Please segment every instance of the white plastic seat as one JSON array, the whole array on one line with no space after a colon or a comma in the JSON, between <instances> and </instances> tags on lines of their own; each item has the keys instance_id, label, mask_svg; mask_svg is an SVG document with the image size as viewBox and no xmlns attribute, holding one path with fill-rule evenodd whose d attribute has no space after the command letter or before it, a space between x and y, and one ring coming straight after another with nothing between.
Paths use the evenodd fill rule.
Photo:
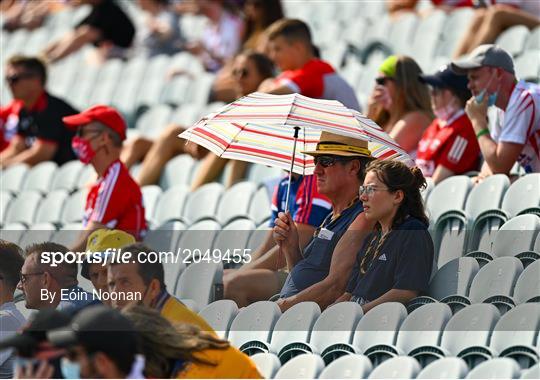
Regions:
<instances>
[{"instance_id":1,"label":"white plastic seat","mask_svg":"<svg viewBox=\"0 0 540 380\"><path fill-rule=\"evenodd\" d=\"M175 157L167 162L160 179L160 187L166 190L174 186L179 185L188 186L195 162L193 158L187 154L183 154Z\"/></svg>"},{"instance_id":2,"label":"white plastic seat","mask_svg":"<svg viewBox=\"0 0 540 380\"><path fill-rule=\"evenodd\" d=\"M289 361L278 370L274 378L277 379L313 379L317 378L324 367L324 362L321 357L315 354L304 354L294 358Z\"/></svg>"},{"instance_id":3,"label":"white plastic seat","mask_svg":"<svg viewBox=\"0 0 540 380\"><path fill-rule=\"evenodd\" d=\"M493 253L493 257L514 256L518 258L525 264L527 264L539 258L540 258L540 252L533 251L537 235L540 230L540 216L532 214L525 214L516 216L504 224L498 232L494 244Z\"/></svg>"},{"instance_id":4,"label":"white plastic seat","mask_svg":"<svg viewBox=\"0 0 540 380\"><path fill-rule=\"evenodd\" d=\"M224 299L210 303L199 312L199 315L205 319L221 338L225 339L228 335L230 327L239 310L236 301Z\"/></svg>"},{"instance_id":5,"label":"white plastic seat","mask_svg":"<svg viewBox=\"0 0 540 380\"><path fill-rule=\"evenodd\" d=\"M250 252L245 251L250 236L255 229L255 225L250 219L236 219L226 225L217 235L212 247L213 250L219 250L223 265L227 268L240 266L243 262L248 262L248 256Z\"/></svg>"},{"instance_id":6,"label":"white plastic seat","mask_svg":"<svg viewBox=\"0 0 540 380\"><path fill-rule=\"evenodd\" d=\"M228 336L229 342L241 350L246 346L250 347L252 341L265 342L269 342L271 337L274 326L281 315L281 311L275 302L267 301L259 301L241 309L231 325Z\"/></svg>"},{"instance_id":7,"label":"white plastic seat","mask_svg":"<svg viewBox=\"0 0 540 380\"><path fill-rule=\"evenodd\" d=\"M195 124L204 114L204 112L201 105L187 102L179 106L173 113L171 117L171 122L187 128Z\"/></svg>"},{"instance_id":8,"label":"white plastic seat","mask_svg":"<svg viewBox=\"0 0 540 380\"><path fill-rule=\"evenodd\" d=\"M190 299L196 302L199 307L204 307L215 300L219 299L223 297L223 266L219 263L213 263L201 262L189 265L181 274L175 290L175 296L181 299Z\"/></svg>"},{"instance_id":9,"label":"white plastic seat","mask_svg":"<svg viewBox=\"0 0 540 380\"><path fill-rule=\"evenodd\" d=\"M535 50L530 50L524 51L524 53L515 59L515 70L518 77L524 80L529 81L538 81L538 77L540 74L540 63L538 60L538 56L540 53L540 47ZM540 39L540 35L536 38Z\"/></svg>"},{"instance_id":10,"label":"white plastic seat","mask_svg":"<svg viewBox=\"0 0 540 380\"><path fill-rule=\"evenodd\" d=\"M51 161L47 161L39 164L33 167L27 174L24 182L22 186L22 190L34 190L39 191L42 193L46 193L48 192L53 178L58 168L57 164Z\"/></svg>"},{"instance_id":11,"label":"white plastic seat","mask_svg":"<svg viewBox=\"0 0 540 380\"><path fill-rule=\"evenodd\" d=\"M74 160L66 163L59 167L56 172L52 180L50 187L51 190L61 189L65 189L69 191L73 190L76 186L77 180L81 171L83 170L84 166L79 160Z\"/></svg>"},{"instance_id":12,"label":"white plastic seat","mask_svg":"<svg viewBox=\"0 0 540 380\"><path fill-rule=\"evenodd\" d=\"M84 210L88 189L81 189L74 193L69 196L66 201L64 207L62 211L62 219L61 217L63 223L71 223L80 222L83 220Z\"/></svg>"},{"instance_id":13,"label":"white plastic seat","mask_svg":"<svg viewBox=\"0 0 540 380\"><path fill-rule=\"evenodd\" d=\"M250 218L257 224L259 224L263 221L270 217L271 213L271 201L267 190L265 186L260 186L255 193L254 193L250 202L248 213Z\"/></svg>"},{"instance_id":14,"label":"white plastic seat","mask_svg":"<svg viewBox=\"0 0 540 380\"><path fill-rule=\"evenodd\" d=\"M189 191L187 187L179 185L170 188L163 192L157 201L154 208L153 221L157 226L169 221L181 220L182 211L184 210L185 204Z\"/></svg>"},{"instance_id":15,"label":"white plastic seat","mask_svg":"<svg viewBox=\"0 0 540 380\"><path fill-rule=\"evenodd\" d=\"M279 177L283 177L283 172L281 169L273 167L268 167L263 165L257 164L252 164L248 167L246 176L249 181L257 183L261 183L268 179Z\"/></svg>"},{"instance_id":16,"label":"white plastic seat","mask_svg":"<svg viewBox=\"0 0 540 380\"><path fill-rule=\"evenodd\" d=\"M192 83L188 95L188 101L195 104L204 105L208 103L210 96L212 85L215 79L215 75L210 73L205 72L198 75Z\"/></svg>"},{"instance_id":17,"label":"white plastic seat","mask_svg":"<svg viewBox=\"0 0 540 380\"><path fill-rule=\"evenodd\" d=\"M189 194L181 217L188 223L190 224L206 218L214 218L219 201L223 193L224 189L222 185L218 183L209 183L201 187L194 192Z\"/></svg>"},{"instance_id":18,"label":"white plastic seat","mask_svg":"<svg viewBox=\"0 0 540 380\"><path fill-rule=\"evenodd\" d=\"M386 361L375 368L368 377L370 379L410 379L415 378L418 373L420 372L421 368L420 364L414 358L406 356L399 356Z\"/></svg>"},{"instance_id":19,"label":"white plastic seat","mask_svg":"<svg viewBox=\"0 0 540 380\"><path fill-rule=\"evenodd\" d=\"M213 243L221 227L218 223L212 220L203 220L192 225L184 231L177 242L178 250L181 250L181 254L188 266L193 262L206 261L210 260L213 261L221 258L214 258L212 249Z\"/></svg>"},{"instance_id":20,"label":"white plastic seat","mask_svg":"<svg viewBox=\"0 0 540 380\"><path fill-rule=\"evenodd\" d=\"M160 187L156 185L146 185L148 186L143 186L141 190L143 199L143 204L145 209L145 213L146 219L151 221L154 214L154 211L158 201L162 193L162 191Z\"/></svg>"},{"instance_id":21,"label":"white plastic seat","mask_svg":"<svg viewBox=\"0 0 540 380\"><path fill-rule=\"evenodd\" d=\"M256 184L252 182L240 182L225 191L220 200L216 213L217 219L220 224L225 225L230 221L236 218L248 216L248 210L252 197L256 190Z\"/></svg>"},{"instance_id":22,"label":"white plastic seat","mask_svg":"<svg viewBox=\"0 0 540 380\"><path fill-rule=\"evenodd\" d=\"M1 188L0 190L6 191L10 191L14 193L18 193L21 189L27 175L30 169L28 165L24 164L17 164L6 169L1 172L0 180Z\"/></svg>"},{"instance_id":23,"label":"white plastic seat","mask_svg":"<svg viewBox=\"0 0 540 380\"><path fill-rule=\"evenodd\" d=\"M78 177L76 183L76 188L79 189L86 188L92 185L96 181L97 177L97 175L94 169L91 165L85 165L81 170L78 175Z\"/></svg>"},{"instance_id":24,"label":"white plastic seat","mask_svg":"<svg viewBox=\"0 0 540 380\"><path fill-rule=\"evenodd\" d=\"M170 119L172 112L171 108L166 105L155 105L139 117L137 121L135 126L136 130L140 132L142 136L153 139L158 137L161 131L166 128Z\"/></svg>"},{"instance_id":25,"label":"white plastic seat","mask_svg":"<svg viewBox=\"0 0 540 380\"><path fill-rule=\"evenodd\" d=\"M501 209L508 213L509 218L525 212L540 212L540 173L530 173L520 178L509 187L504 197Z\"/></svg>"},{"instance_id":26,"label":"white plastic seat","mask_svg":"<svg viewBox=\"0 0 540 380\"><path fill-rule=\"evenodd\" d=\"M13 200L5 216L5 223L12 223L16 222L23 223L30 226L34 221L34 217L37 209L42 199L42 196L40 192L33 190L28 190L26 191L20 192L15 200Z\"/></svg>"},{"instance_id":27,"label":"white plastic seat","mask_svg":"<svg viewBox=\"0 0 540 380\"><path fill-rule=\"evenodd\" d=\"M27 226L21 223L8 223L3 226L0 230L0 239L5 240L11 242L15 244L19 244L19 242L23 237L27 230Z\"/></svg>"},{"instance_id":28,"label":"white plastic seat","mask_svg":"<svg viewBox=\"0 0 540 380\"><path fill-rule=\"evenodd\" d=\"M49 241L53 234L56 230L55 226L49 223L37 223L32 225L31 225L24 235L19 241L19 245L24 248L32 244L41 243Z\"/></svg>"},{"instance_id":29,"label":"white plastic seat","mask_svg":"<svg viewBox=\"0 0 540 380\"><path fill-rule=\"evenodd\" d=\"M250 249L250 252L254 253L263 243L268 235L270 228L266 222L260 225L252 232L246 245L246 249Z\"/></svg>"},{"instance_id":30,"label":"white plastic seat","mask_svg":"<svg viewBox=\"0 0 540 380\"><path fill-rule=\"evenodd\" d=\"M59 224L62 220L62 212L65 203L69 196L67 190L63 189L58 189L49 192L46 196L41 202L37 210L35 218L35 223L48 223Z\"/></svg>"},{"instance_id":31,"label":"white plastic seat","mask_svg":"<svg viewBox=\"0 0 540 380\"><path fill-rule=\"evenodd\" d=\"M518 364L514 360L507 358L497 358L485 362L472 369L467 376L466 379L517 379L520 375L520 369Z\"/></svg>"},{"instance_id":32,"label":"white plastic seat","mask_svg":"<svg viewBox=\"0 0 540 380\"><path fill-rule=\"evenodd\" d=\"M177 244L182 234L186 229L186 227L181 221L168 221L153 229L149 230L144 238L144 243L156 251L168 251L177 252Z\"/></svg>"},{"instance_id":33,"label":"white plastic seat","mask_svg":"<svg viewBox=\"0 0 540 380\"><path fill-rule=\"evenodd\" d=\"M517 25L511 27L507 29L498 36L495 43L505 50L513 56L517 56L522 53L526 42L529 35L529 30L526 26L522 25Z\"/></svg>"},{"instance_id":34,"label":"white plastic seat","mask_svg":"<svg viewBox=\"0 0 540 380\"><path fill-rule=\"evenodd\" d=\"M319 376L319 379L362 379L367 377L373 368L371 362L367 356L352 354L340 357L325 367Z\"/></svg>"},{"instance_id":35,"label":"white plastic seat","mask_svg":"<svg viewBox=\"0 0 540 380\"><path fill-rule=\"evenodd\" d=\"M143 106L150 106L158 104L166 79L165 73L166 73L169 67L170 57L162 54L153 57L148 60L148 64L141 82L144 83L144 87L141 87L142 91L138 91L135 100L135 107L140 109Z\"/></svg>"},{"instance_id":36,"label":"white plastic seat","mask_svg":"<svg viewBox=\"0 0 540 380\"><path fill-rule=\"evenodd\" d=\"M121 74L123 67L123 62L119 59L109 59L104 64L98 75L97 81L88 98L90 104L110 104L117 84L117 81Z\"/></svg>"},{"instance_id":37,"label":"white plastic seat","mask_svg":"<svg viewBox=\"0 0 540 380\"><path fill-rule=\"evenodd\" d=\"M469 371L469 368L463 359L455 357L449 357L447 358L443 358L435 361L423 368L416 378L419 379L463 379Z\"/></svg>"},{"instance_id":38,"label":"white plastic seat","mask_svg":"<svg viewBox=\"0 0 540 380\"><path fill-rule=\"evenodd\" d=\"M278 358L275 354L269 353L259 353L251 356L251 360L255 363L260 374L266 379L273 379L275 374L281 366L281 364Z\"/></svg>"},{"instance_id":39,"label":"white plastic seat","mask_svg":"<svg viewBox=\"0 0 540 380\"><path fill-rule=\"evenodd\" d=\"M60 230L53 234L50 241L69 247L74 244L80 235L83 228L81 223L67 223L69 224L64 224Z\"/></svg>"},{"instance_id":40,"label":"white plastic seat","mask_svg":"<svg viewBox=\"0 0 540 380\"><path fill-rule=\"evenodd\" d=\"M513 292L513 299L515 304L519 304L527 302L540 302L540 260L536 260L527 266L523 271L516 282Z\"/></svg>"},{"instance_id":41,"label":"white plastic seat","mask_svg":"<svg viewBox=\"0 0 540 380\"><path fill-rule=\"evenodd\" d=\"M9 208L12 201L13 201L14 197L11 192L2 190L0 192L0 224L4 224L5 216Z\"/></svg>"},{"instance_id":42,"label":"white plastic seat","mask_svg":"<svg viewBox=\"0 0 540 380\"><path fill-rule=\"evenodd\" d=\"M521 377L519 378L524 379L539 379L540 377L540 363L537 363L530 368L526 370L522 371Z\"/></svg>"},{"instance_id":43,"label":"white plastic seat","mask_svg":"<svg viewBox=\"0 0 540 380\"><path fill-rule=\"evenodd\" d=\"M427 201L427 208L430 213L430 219L436 223L444 213L455 210L463 210L467 197L472 186L471 180L468 176L454 176L444 180L433 189Z\"/></svg>"}]
</instances>

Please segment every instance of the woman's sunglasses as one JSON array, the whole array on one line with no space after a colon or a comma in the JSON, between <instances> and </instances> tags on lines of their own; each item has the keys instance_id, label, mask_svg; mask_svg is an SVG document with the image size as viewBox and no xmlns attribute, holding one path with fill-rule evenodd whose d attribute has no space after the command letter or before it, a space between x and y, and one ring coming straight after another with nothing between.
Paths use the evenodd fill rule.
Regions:
<instances>
[{"instance_id":1,"label":"woman's sunglasses","mask_svg":"<svg viewBox=\"0 0 540 380\"><path fill-rule=\"evenodd\" d=\"M388 81L393 81L393 78L387 77L377 77L376 79L375 77L375 82L379 85L385 86Z\"/></svg>"}]
</instances>

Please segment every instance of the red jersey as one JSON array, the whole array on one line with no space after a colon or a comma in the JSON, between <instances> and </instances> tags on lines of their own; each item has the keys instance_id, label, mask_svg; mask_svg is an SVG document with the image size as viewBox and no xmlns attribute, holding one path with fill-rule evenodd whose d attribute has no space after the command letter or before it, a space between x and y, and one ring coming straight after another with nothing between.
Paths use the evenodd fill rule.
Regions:
<instances>
[{"instance_id":1,"label":"red jersey","mask_svg":"<svg viewBox=\"0 0 540 380\"><path fill-rule=\"evenodd\" d=\"M17 126L19 122L19 114L25 104L19 100L12 100L8 105L4 107L0 107L0 152L8 146L10 141L17 132Z\"/></svg>"},{"instance_id":2,"label":"red jersey","mask_svg":"<svg viewBox=\"0 0 540 380\"><path fill-rule=\"evenodd\" d=\"M446 124L442 125L440 119L435 119L425 131L418 145L416 163L426 177L431 177L436 170L437 166L441 165L456 174L460 174L476 169L480 152L480 148L471 123L463 110L459 110Z\"/></svg>"},{"instance_id":3,"label":"red jersey","mask_svg":"<svg viewBox=\"0 0 540 380\"><path fill-rule=\"evenodd\" d=\"M92 186L87 197L83 222L85 228L89 222L96 222L105 225L109 228L122 230L134 235L136 239L140 240L144 236L147 227L145 217L145 212L142 199L142 194L139 185L133 180L124 164L117 159L107 169L102 177Z\"/></svg>"}]
</instances>

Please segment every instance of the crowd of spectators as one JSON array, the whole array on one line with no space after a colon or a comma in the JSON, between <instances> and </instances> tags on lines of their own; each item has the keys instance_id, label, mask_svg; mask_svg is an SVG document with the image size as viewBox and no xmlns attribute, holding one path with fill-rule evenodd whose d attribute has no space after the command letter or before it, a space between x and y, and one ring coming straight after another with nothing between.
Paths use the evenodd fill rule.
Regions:
<instances>
[{"instance_id":1,"label":"crowd of spectators","mask_svg":"<svg viewBox=\"0 0 540 380\"><path fill-rule=\"evenodd\" d=\"M105 252L116 249L134 253L155 251L143 243L148 227L140 187L157 183L168 160L185 153L201 161L191 185L191 191L217 178L230 163L227 187L244 178L246 163L222 159L200 146L177 138L189 125L165 125L155 141L145 137L127 138L127 123L118 110L109 105L95 105L81 112L47 92L47 66L92 43L96 65L109 59L189 52L199 59L205 70L216 73L211 98L230 101L256 91L274 94L297 93L314 98L338 100L350 109L362 111L355 91L336 68L319 56L310 27L299 19L285 18L279 1L248 0L241 2L213 0L185 1L137 0L145 17L141 27L113 0L72 0L62 6L89 5L89 14L70 32L45 48L40 57L13 56L7 59L5 73L14 100L0 108L0 167L4 169L22 163L32 166L47 160L62 164L75 158L94 169L97 179L89 188L83 216L83 229L69 248L49 241L22 247L0 239L0 378L144 378L261 378L252 360L221 337L208 323L166 288L164 264L133 260L127 263ZM517 79L511 54L491 43L500 31L517 23L532 28L540 23L536 14L518 2L512 5L481 1L487 8L479 8L473 22L482 31L460 46L456 58L434 73L424 73L413 56L390 55L380 64L365 111L417 164L411 168L398 161L374 159L367 141L324 131L314 151L301 152L314 158L314 175L293 175L288 193L288 175L280 179L274 189L269 230L247 265L223 271L224 296L241 307L273 298L282 312L303 301L314 301L323 309L337 302L353 301L361 305L364 313L383 302L407 303L427 290L434 261L434 246L421 193L428 177L436 184L453 175L469 174L477 184L492 174L507 174L517 162L526 173L540 172L540 85ZM36 28L57 8L23 1L3 1L4 29ZM103 263L84 262L80 272L105 299L83 290L78 281L79 265L65 262L54 265L43 260L47 252L88 251L88 258L102 259ZM206 16L208 21L200 41L189 41L181 33L178 20L187 12ZM416 1L388 1L389 14L393 17L415 8ZM36 311L28 321L14 305L15 292L21 292L27 309ZM446 12L479 1L433 1ZM487 108L496 106L498 119L490 130ZM129 169L139 162L142 168L132 178ZM166 75L186 75L181 66Z\"/></svg>"}]
</instances>

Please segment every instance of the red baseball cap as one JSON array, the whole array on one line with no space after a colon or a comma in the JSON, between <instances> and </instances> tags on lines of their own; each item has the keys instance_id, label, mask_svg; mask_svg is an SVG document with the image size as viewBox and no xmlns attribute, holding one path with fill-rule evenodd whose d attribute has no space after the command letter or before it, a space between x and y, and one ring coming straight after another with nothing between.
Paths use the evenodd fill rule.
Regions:
<instances>
[{"instance_id":1,"label":"red baseball cap","mask_svg":"<svg viewBox=\"0 0 540 380\"><path fill-rule=\"evenodd\" d=\"M104 105L96 105L78 114L65 117L63 117L63 121L69 129L75 129L80 126L87 124L93 121L99 121L119 134L122 140L126 140L126 124L123 118L117 110L111 107Z\"/></svg>"}]
</instances>

